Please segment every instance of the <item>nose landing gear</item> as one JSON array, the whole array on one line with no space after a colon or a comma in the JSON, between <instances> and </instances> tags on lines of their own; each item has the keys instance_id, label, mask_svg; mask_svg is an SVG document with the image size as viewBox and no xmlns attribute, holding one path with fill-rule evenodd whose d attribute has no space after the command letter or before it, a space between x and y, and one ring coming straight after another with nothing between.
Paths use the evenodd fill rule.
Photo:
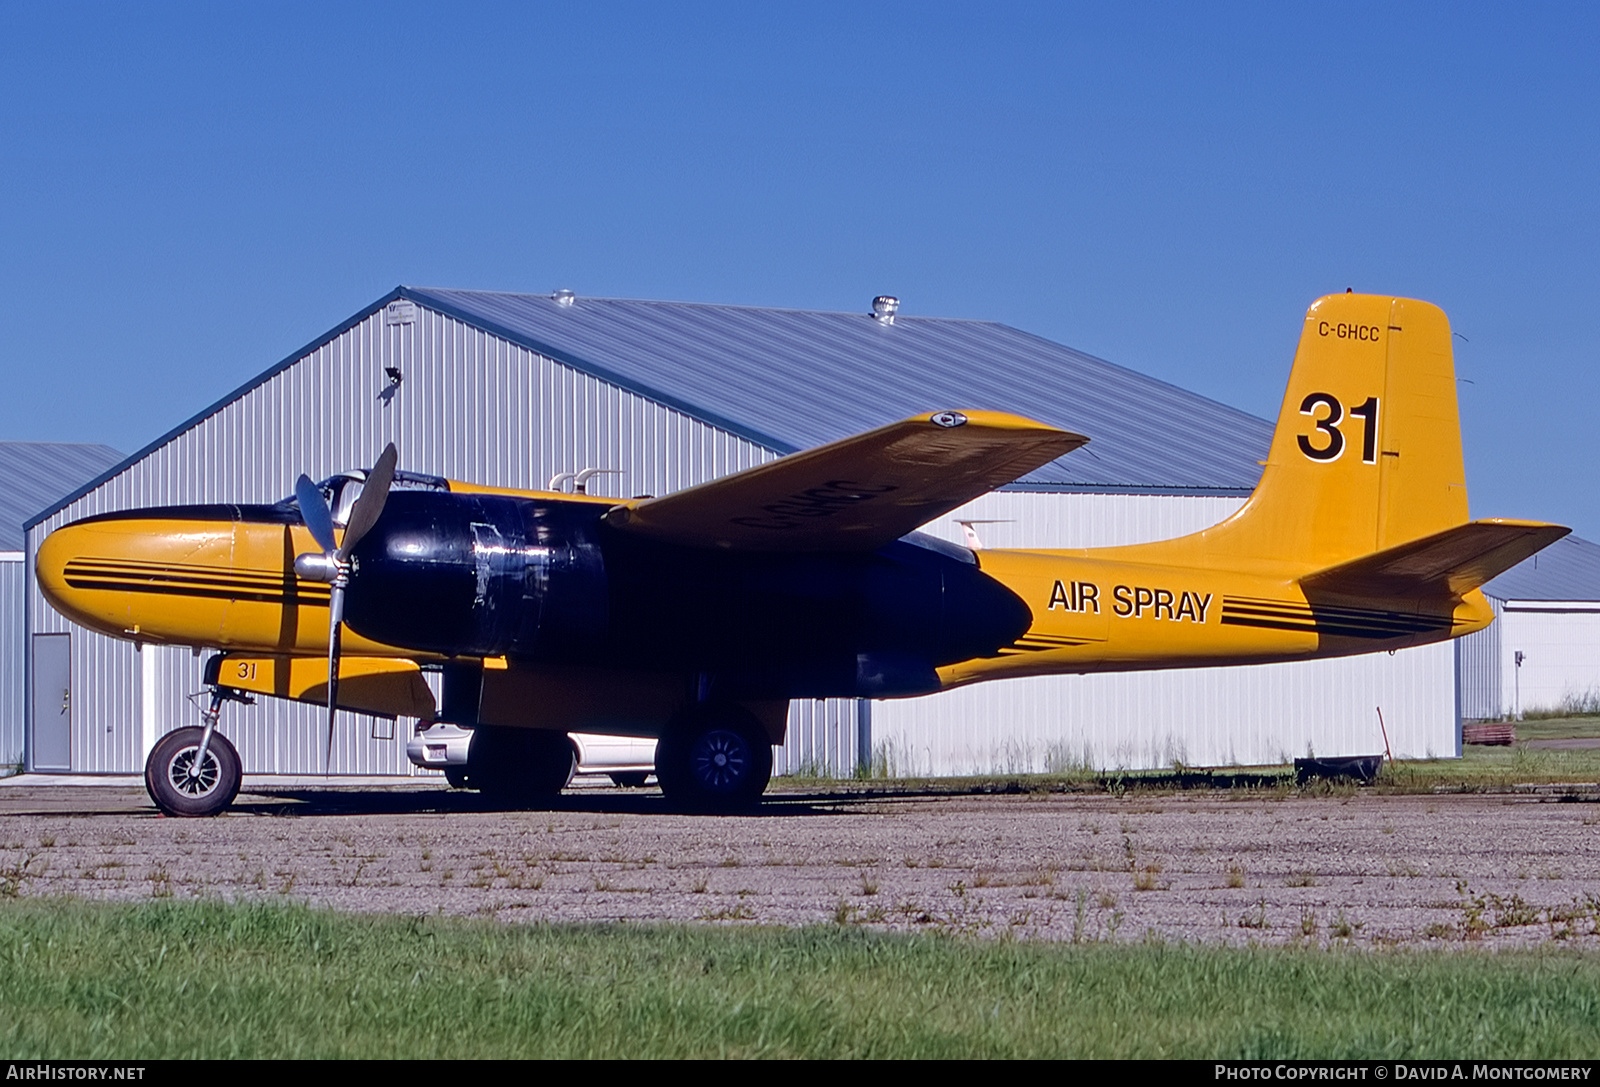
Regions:
<instances>
[{"instance_id":1,"label":"nose landing gear","mask_svg":"<svg viewBox=\"0 0 1600 1087\"><path fill-rule=\"evenodd\" d=\"M222 703L229 700L253 704L254 700L226 688L213 686L208 709L201 712L205 727L190 726L170 731L156 743L146 762L144 776L147 791L157 808L166 815L180 817L205 817L219 814L230 806L236 797L242 780L241 764L237 751L226 737L215 731Z\"/></svg>"}]
</instances>

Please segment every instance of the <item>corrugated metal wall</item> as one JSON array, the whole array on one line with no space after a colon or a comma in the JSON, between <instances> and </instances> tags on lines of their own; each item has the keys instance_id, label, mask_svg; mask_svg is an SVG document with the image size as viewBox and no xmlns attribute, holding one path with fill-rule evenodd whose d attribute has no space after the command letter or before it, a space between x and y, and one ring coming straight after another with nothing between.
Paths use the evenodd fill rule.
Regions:
<instances>
[{"instance_id":1,"label":"corrugated metal wall","mask_svg":"<svg viewBox=\"0 0 1600 1087\"><path fill-rule=\"evenodd\" d=\"M21 763L25 745L25 650L26 640L25 615L25 565L21 552L9 552L0 557L0 772Z\"/></svg>"},{"instance_id":2,"label":"corrugated metal wall","mask_svg":"<svg viewBox=\"0 0 1600 1087\"><path fill-rule=\"evenodd\" d=\"M1589 710L1600 700L1600 602L1507 601L1500 604L1497 662L1500 702L1498 716L1533 712L1560 710ZM1520 650L1524 660L1519 669L1514 658Z\"/></svg>"},{"instance_id":3,"label":"corrugated metal wall","mask_svg":"<svg viewBox=\"0 0 1600 1087\"><path fill-rule=\"evenodd\" d=\"M1504 602L1492 596L1487 598L1496 617L1489 627L1459 640L1459 675L1461 690L1461 712L1464 719L1473 720L1497 720L1510 709L1502 692L1501 655L1501 641L1505 624L1503 620Z\"/></svg>"},{"instance_id":4,"label":"corrugated metal wall","mask_svg":"<svg viewBox=\"0 0 1600 1087\"><path fill-rule=\"evenodd\" d=\"M1308 755L1335 756L1383 752L1384 744L1376 710L1380 707L1395 757L1447 757L1455 754L1454 651L1447 644L1363 657L1259 666L1017 679L977 685L922 699L878 702L873 707L873 762L892 774L951 775L995 772L1044 772L1078 768L1117 769L1273 764Z\"/></svg>"},{"instance_id":5,"label":"corrugated metal wall","mask_svg":"<svg viewBox=\"0 0 1600 1087\"><path fill-rule=\"evenodd\" d=\"M1375 709L1381 706L1396 757L1450 756L1456 752L1455 651L1446 644L1372 656L1260 666L1004 680L924 698L876 702L871 712L874 768L921 775L1044 771L1070 768L1123 769L1276 763L1306 755L1364 754L1384 750ZM1069 494L1008 491L985 495L926 528L930 532L959 542L959 519L1003 521L976 527L986 546L1058 548L1130 544L1179 536L1221 521L1243 503L1240 498Z\"/></svg>"},{"instance_id":6,"label":"corrugated metal wall","mask_svg":"<svg viewBox=\"0 0 1600 1087\"><path fill-rule=\"evenodd\" d=\"M621 468L622 474L595 478L591 493L662 494L769 460L775 455L765 448L419 306L408 323L390 323L377 311L183 432L30 531L29 555L50 530L74 519L104 511L183 502L273 501L288 493L300 471L317 478L369 463L387 440L398 444L402 468L506 487L543 487L555 473L590 467ZM81 772L137 772L150 742L172 727L197 722L198 712L184 697L200 688L201 660L183 649L135 647L72 627L44 603L33 584L29 565L34 632L73 631L73 770ZM314 708L264 698L255 707L227 707L223 724L252 772L317 773L323 766L323 716ZM786 768L825 767L846 774L853 768L855 724L853 702L836 707L795 707L796 732L778 762ZM394 727L394 739L372 741L370 719L342 714L332 762L335 773L382 774L411 772L403 753L405 722ZM399 368L402 382L393 388L384 368Z\"/></svg>"},{"instance_id":7,"label":"corrugated metal wall","mask_svg":"<svg viewBox=\"0 0 1600 1087\"><path fill-rule=\"evenodd\" d=\"M978 498L922 530L959 544L964 541L959 519L1000 522L974 526L985 546L997 548L1066 548L1114 546L1162 540L1198 531L1224 520L1244 504L1244 497L1064 493L1056 492L998 491Z\"/></svg>"},{"instance_id":8,"label":"corrugated metal wall","mask_svg":"<svg viewBox=\"0 0 1600 1087\"><path fill-rule=\"evenodd\" d=\"M774 773L827 777L852 777L857 767L857 732L860 703L853 699L829 699L825 700L797 700L791 703L787 743L774 757Z\"/></svg>"}]
</instances>

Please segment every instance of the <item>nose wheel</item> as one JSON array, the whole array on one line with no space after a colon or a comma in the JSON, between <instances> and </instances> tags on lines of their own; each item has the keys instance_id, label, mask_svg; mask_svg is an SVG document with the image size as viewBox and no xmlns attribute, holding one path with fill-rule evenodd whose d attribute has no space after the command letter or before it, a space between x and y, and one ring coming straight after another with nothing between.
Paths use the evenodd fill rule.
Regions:
<instances>
[{"instance_id":1,"label":"nose wheel","mask_svg":"<svg viewBox=\"0 0 1600 1087\"><path fill-rule=\"evenodd\" d=\"M230 806L239 791L242 776L239 757L233 745L222 735L213 731L202 749L206 728L186 727L169 732L153 748L145 767L145 783L152 801L165 815L181 817L203 817L219 814Z\"/></svg>"},{"instance_id":2,"label":"nose wheel","mask_svg":"<svg viewBox=\"0 0 1600 1087\"><path fill-rule=\"evenodd\" d=\"M241 761L235 748L216 728L224 701L253 704L254 700L237 691L216 684L214 671L210 676L209 705L201 714L205 727L191 726L177 729L163 736L154 746L146 762L144 775L147 792L159 810L170 817L205 817L219 814L232 804L240 788L242 777ZM213 658L210 668L215 669L220 658Z\"/></svg>"}]
</instances>

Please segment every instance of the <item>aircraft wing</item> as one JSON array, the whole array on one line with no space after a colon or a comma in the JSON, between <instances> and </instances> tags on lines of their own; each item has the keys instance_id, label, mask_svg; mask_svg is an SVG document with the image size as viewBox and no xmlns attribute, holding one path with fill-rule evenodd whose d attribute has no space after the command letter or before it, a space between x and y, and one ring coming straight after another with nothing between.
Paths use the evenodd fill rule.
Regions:
<instances>
[{"instance_id":1,"label":"aircraft wing","mask_svg":"<svg viewBox=\"0 0 1600 1087\"><path fill-rule=\"evenodd\" d=\"M1313 573L1299 580L1304 588L1372 596L1397 596L1444 588L1456 596L1476 588L1572 531L1567 527L1540 522L1505 519L1490 519L1470 522Z\"/></svg>"},{"instance_id":2,"label":"aircraft wing","mask_svg":"<svg viewBox=\"0 0 1600 1087\"><path fill-rule=\"evenodd\" d=\"M871 550L902 536L926 522L1084 444L1088 438L1017 416L998 412L970 411L921 415L665 496L625 503L605 515L612 526L653 539L681 545L765 551Z\"/></svg>"}]
</instances>

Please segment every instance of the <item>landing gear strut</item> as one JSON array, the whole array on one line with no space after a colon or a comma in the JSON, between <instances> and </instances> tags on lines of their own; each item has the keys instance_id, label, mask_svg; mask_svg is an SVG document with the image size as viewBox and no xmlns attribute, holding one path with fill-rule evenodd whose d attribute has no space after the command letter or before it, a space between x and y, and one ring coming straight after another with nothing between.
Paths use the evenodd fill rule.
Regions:
<instances>
[{"instance_id":1,"label":"landing gear strut","mask_svg":"<svg viewBox=\"0 0 1600 1087\"><path fill-rule=\"evenodd\" d=\"M216 815L227 809L236 797L242 780L241 763L236 750L226 737L216 731L221 704L228 700L250 703L254 700L222 687L212 687L209 708L202 712L203 727L184 727L168 733L154 746L146 763L144 775L147 791L158 809L168 816L203 817Z\"/></svg>"}]
</instances>

